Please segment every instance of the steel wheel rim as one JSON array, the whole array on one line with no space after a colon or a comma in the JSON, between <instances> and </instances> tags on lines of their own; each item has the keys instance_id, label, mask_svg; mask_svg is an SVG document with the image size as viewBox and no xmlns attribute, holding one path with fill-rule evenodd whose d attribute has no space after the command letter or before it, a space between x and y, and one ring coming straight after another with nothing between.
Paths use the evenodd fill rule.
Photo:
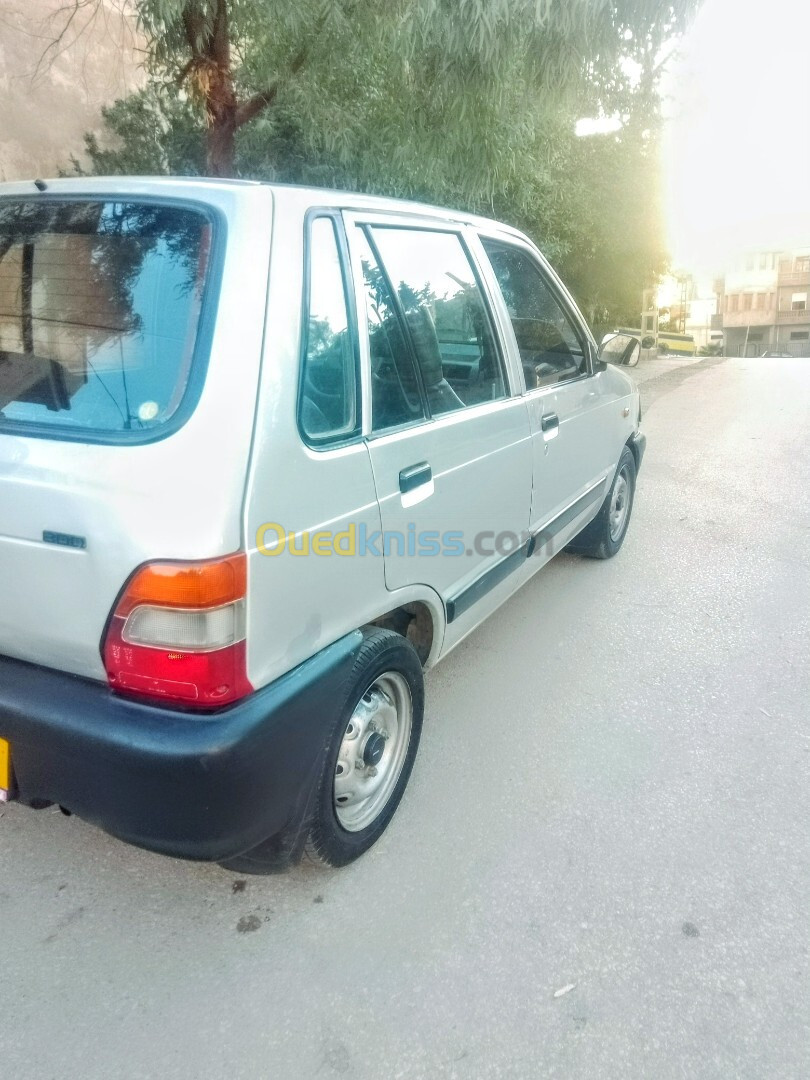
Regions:
<instances>
[{"instance_id":1,"label":"steel wheel rim","mask_svg":"<svg viewBox=\"0 0 810 1080\"><path fill-rule=\"evenodd\" d=\"M335 770L333 799L336 817L342 828L350 832L361 832L375 821L391 798L406 761L412 728L413 709L410 688L401 673L389 671L377 677L359 699L343 734Z\"/></svg>"},{"instance_id":2,"label":"steel wheel rim","mask_svg":"<svg viewBox=\"0 0 810 1080\"><path fill-rule=\"evenodd\" d=\"M630 507L630 496L631 492L628 471L625 466L617 476L612 493L609 515L610 538L615 542L620 538L625 527Z\"/></svg>"}]
</instances>

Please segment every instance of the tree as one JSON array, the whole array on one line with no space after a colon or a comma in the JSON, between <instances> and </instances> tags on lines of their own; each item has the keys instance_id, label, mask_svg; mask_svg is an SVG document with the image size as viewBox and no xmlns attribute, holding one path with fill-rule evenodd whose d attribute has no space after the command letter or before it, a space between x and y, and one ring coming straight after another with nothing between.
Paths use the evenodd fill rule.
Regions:
<instances>
[{"instance_id":1,"label":"tree","mask_svg":"<svg viewBox=\"0 0 810 1080\"><path fill-rule=\"evenodd\" d=\"M348 105L364 117L375 117L381 93L390 105L396 90L401 113L415 105L432 130L450 128L453 144L470 150L493 117L506 119L520 102L530 113L574 96L617 100L627 94L627 78L618 66L629 59L639 63L645 99L650 99L656 79L656 61L661 45L680 32L696 0L497 0L387 0L298 0L293 5L285 0L135 0L146 43L149 69L158 78L172 80L204 108L207 134L206 168L210 175L225 176L235 172L236 133L260 117L295 100L298 110L315 118L322 94L330 105Z\"/></svg>"},{"instance_id":2,"label":"tree","mask_svg":"<svg viewBox=\"0 0 810 1080\"><path fill-rule=\"evenodd\" d=\"M541 239L548 254L566 271L596 322L618 308L636 309L644 278L663 267L654 163L658 112L657 84L662 54L686 25L696 0L467 0L464 4L438 0L297 0L136 0L146 44L147 87L104 112L107 131L123 137L117 147L89 136L87 148L95 172L205 172L341 186L449 204L515 221ZM578 140L573 129L579 115L619 115L624 126L618 134Z\"/></svg>"}]
</instances>

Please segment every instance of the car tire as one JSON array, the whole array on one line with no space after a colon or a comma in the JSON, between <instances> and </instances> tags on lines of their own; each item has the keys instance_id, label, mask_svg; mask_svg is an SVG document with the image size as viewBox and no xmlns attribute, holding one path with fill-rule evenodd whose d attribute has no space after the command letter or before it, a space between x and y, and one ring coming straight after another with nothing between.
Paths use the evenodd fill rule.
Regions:
<instances>
[{"instance_id":1,"label":"car tire","mask_svg":"<svg viewBox=\"0 0 810 1080\"><path fill-rule=\"evenodd\" d=\"M345 701L331 735L317 789L314 812L305 849L306 856L314 862L338 868L355 860L378 840L394 815L408 782L420 741L424 708L424 688L422 667L415 649L406 638L390 630L371 627L364 631L365 639L354 664Z\"/></svg>"},{"instance_id":2,"label":"car tire","mask_svg":"<svg viewBox=\"0 0 810 1080\"><path fill-rule=\"evenodd\" d=\"M604 559L613 557L620 549L626 535L632 511L636 482L636 466L633 452L625 445L611 487L596 517L567 547L568 551L591 558Z\"/></svg>"},{"instance_id":3,"label":"car tire","mask_svg":"<svg viewBox=\"0 0 810 1080\"><path fill-rule=\"evenodd\" d=\"M424 687L421 663L414 648L406 638L391 630L369 627L363 630L364 639L353 664L339 714L328 730L309 819L304 843L292 845L298 854L280 852L278 838L272 837L242 854L220 862L225 869L242 874L266 875L286 869L303 854L309 861L333 867L344 866L360 856L377 841L391 820L409 780L421 734L424 706ZM397 749L396 774L366 823L359 814L350 829L344 826L348 808L337 805L335 786L341 753L353 721L360 719L354 742L368 750L368 721L373 718L365 701L367 695L375 690L408 704L410 713L402 745L389 747L390 739L385 741L381 760L374 766L378 771L387 751ZM377 779L367 775L370 768L356 769L353 764L347 776L357 775L359 781ZM386 722L374 725L386 731ZM380 751L378 739L372 752ZM344 753L344 766L349 764Z\"/></svg>"}]
</instances>

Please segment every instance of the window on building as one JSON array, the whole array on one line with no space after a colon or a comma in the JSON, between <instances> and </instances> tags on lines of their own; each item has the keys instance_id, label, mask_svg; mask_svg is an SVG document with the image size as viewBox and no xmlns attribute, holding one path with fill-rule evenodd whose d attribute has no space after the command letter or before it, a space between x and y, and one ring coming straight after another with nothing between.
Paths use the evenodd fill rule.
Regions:
<instances>
[{"instance_id":1,"label":"window on building","mask_svg":"<svg viewBox=\"0 0 810 1080\"><path fill-rule=\"evenodd\" d=\"M793 293L792 295L791 310L796 311L804 311L807 307L807 292L802 293Z\"/></svg>"},{"instance_id":2,"label":"window on building","mask_svg":"<svg viewBox=\"0 0 810 1080\"><path fill-rule=\"evenodd\" d=\"M810 332L802 331L795 332L790 332L790 341L805 341L810 340Z\"/></svg>"},{"instance_id":3,"label":"window on building","mask_svg":"<svg viewBox=\"0 0 810 1080\"><path fill-rule=\"evenodd\" d=\"M748 336L749 342L754 343L761 342L763 339L763 332L750 332Z\"/></svg>"},{"instance_id":4,"label":"window on building","mask_svg":"<svg viewBox=\"0 0 810 1080\"><path fill-rule=\"evenodd\" d=\"M795 271L803 273L810 271L810 256L802 256L795 259Z\"/></svg>"}]
</instances>

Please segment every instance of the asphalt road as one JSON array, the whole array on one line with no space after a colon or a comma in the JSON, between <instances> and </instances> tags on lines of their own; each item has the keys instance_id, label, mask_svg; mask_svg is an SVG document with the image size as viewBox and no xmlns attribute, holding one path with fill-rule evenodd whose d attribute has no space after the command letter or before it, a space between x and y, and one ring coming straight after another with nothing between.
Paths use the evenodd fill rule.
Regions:
<instances>
[{"instance_id":1,"label":"asphalt road","mask_svg":"<svg viewBox=\"0 0 810 1080\"><path fill-rule=\"evenodd\" d=\"M489 1078L798 1078L810 1075L810 841L810 649L810 360L708 360L643 374L648 451L628 540L619 557L605 564L561 555L429 676L425 732L414 778L397 817L377 848L341 873L302 867L284 877L241 879L216 867L185 864L136 851L59 812L5 808L0 824L0 1073L15 1080L142 1078Z\"/></svg>"}]
</instances>

